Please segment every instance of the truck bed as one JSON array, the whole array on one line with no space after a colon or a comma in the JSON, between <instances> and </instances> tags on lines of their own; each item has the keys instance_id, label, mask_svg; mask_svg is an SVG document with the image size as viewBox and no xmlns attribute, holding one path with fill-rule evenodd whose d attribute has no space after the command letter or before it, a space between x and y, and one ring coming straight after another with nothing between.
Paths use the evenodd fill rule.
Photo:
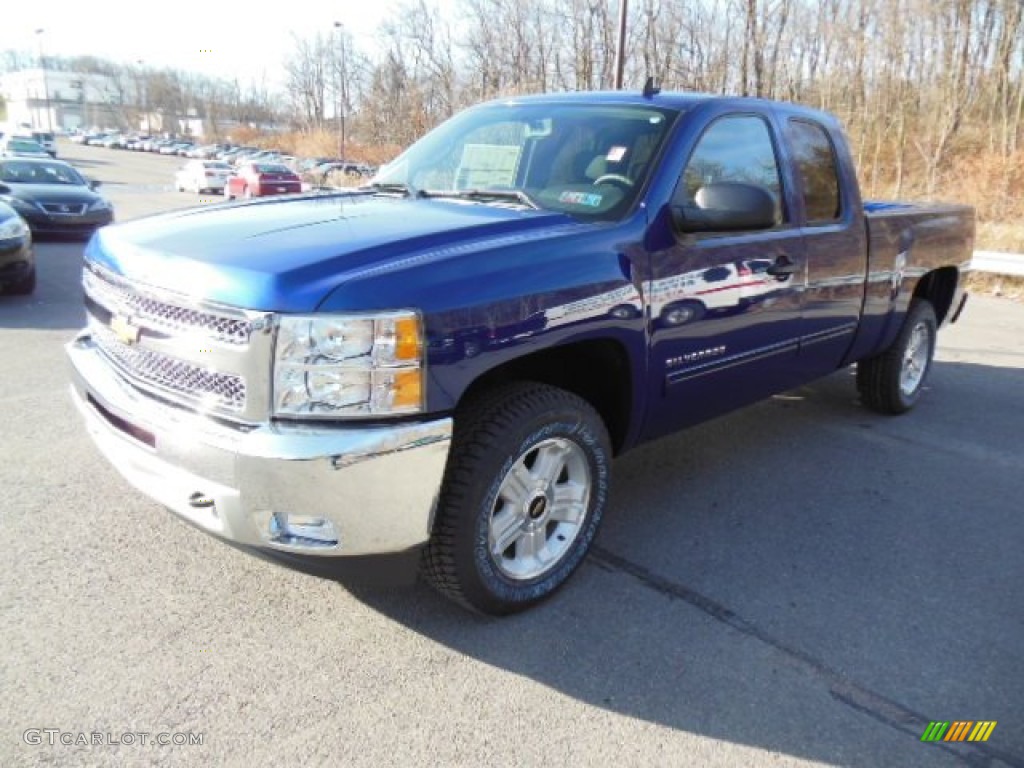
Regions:
<instances>
[{"instance_id":1,"label":"truck bed","mask_svg":"<svg viewBox=\"0 0 1024 768\"><path fill-rule=\"evenodd\" d=\"M863 205L868 238L868 270L862 323L847 361L852 362L877 353L890 345L897 333L912 297L911 289L926 273L945 267L950 270L950 289L947 303L935 308L940 323L948 320L958 304L963 291L963 276L968 269L973 252L974 212L970 206L942 203L890 201L865 201Z\"/></svg>"}]
</instances>

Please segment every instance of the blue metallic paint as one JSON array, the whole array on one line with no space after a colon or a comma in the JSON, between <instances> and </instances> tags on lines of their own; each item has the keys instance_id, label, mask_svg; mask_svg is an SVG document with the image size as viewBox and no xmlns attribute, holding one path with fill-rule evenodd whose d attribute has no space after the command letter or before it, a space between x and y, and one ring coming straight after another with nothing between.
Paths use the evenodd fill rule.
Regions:
<instances>
[{"instance_id":1,"label":"blue metallic paint","mask_svg":"<svg viewBox=\"0 0 1024 768\"><path fill-rule=\"evenodd\" d=\"M583 222L559 213L503 208L468 202L343 194L285 198L168 214L106 229L92 241L85 256L140 282L251 309L294 312L417 308L424 316L428 355L428 411L451 411L469 386L484 373L529 354L597 338L620 344L629 362L632 388L630 428L623 447L711 417L882 350L897 330L917 277L940 264L954 264L964 243L922 214L888 210L877 214L884 222L866 225L849 151L835 120L812 110L757 100L660 93L653 103L688 110L675 126L639 204L622 222ZM667 207L685 162L704 128L717 116L733 113L761 114L773 125L790 224L776 231L714 238L676 235ZM847 208L841 223L814 231L802 226L803 212L781 122L794 114L820 121L834 138ZM718 280L735 280L736 300L674 325L652 307L661 288L687 302L687 281L702 280L709 269ZM775 285L756 279L739 280L742 269L757 269L783 252L801 267L797 273ZM639 95L618 92L531 97L516 100L651 103ZM894 227L916 232L918 246L900 250ZM898 254L909 257L893 292Z\"/></svg>"}]
</instances>

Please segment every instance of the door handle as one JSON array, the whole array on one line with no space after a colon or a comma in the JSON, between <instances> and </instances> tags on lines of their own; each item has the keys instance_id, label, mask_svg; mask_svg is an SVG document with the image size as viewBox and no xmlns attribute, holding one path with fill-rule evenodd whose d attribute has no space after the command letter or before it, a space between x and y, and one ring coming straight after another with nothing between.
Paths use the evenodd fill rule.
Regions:
<instances>
[{"instance_id":1,"label":"door handle","mask_svg":"<svg viewBox=\"0 0 1024 768\"><path fill-rule=\"evenodd\" d=\"M766 273L773 276L784 278L788 277L795 273L798 269L799 265L790 260L786 254L780 254L777 258L773 265L766 269Z\"/></svg>"}]
</instances>

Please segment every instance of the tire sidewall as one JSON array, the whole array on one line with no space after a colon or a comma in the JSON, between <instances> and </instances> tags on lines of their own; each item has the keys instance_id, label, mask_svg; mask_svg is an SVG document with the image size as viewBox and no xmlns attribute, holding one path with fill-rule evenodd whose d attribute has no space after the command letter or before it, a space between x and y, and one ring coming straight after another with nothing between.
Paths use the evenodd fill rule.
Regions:
<instances>
[{"instance_id":1,"label":"tire sidewall","mask_svg":"<svg viewBox=\"0 0 1024 768\"><path fill-rule=\"evenodd\" d=\"M524 607L547 597L569 578L585 557L595 536L606 506L610 472L610 451L602 430L594 428L589 419L580 418L579 412L571 408L560 409L538 413L510 436L507 450L495 451L495 461L481 471L479 485L472 497L479 500L475 514L470 516L473 524L468 540L472 545L471 560L482 597L488 602L498 601L517 607ZM555 568L531 580L516 581L503 574L491 557L489 545L489 521L502 481L520 457L543 441L553 438L561 438L573 441L585 455L591 479L590 499L579 533Z\"/></svg>"}]
</instances>

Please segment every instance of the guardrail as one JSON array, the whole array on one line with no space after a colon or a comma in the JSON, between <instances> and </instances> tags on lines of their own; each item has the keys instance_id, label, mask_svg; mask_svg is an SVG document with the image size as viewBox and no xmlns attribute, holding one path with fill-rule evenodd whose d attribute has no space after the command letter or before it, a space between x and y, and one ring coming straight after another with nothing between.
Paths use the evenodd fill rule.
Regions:
<instances>
[{"instance_id":1,"label":"guardrail","mask_svg":"<svg viewBox=\"0 0 1024 768\"><path fill-rule=\"evenodd\" d=\"M1024 255L982 251L974 251L971 266L974 271L992 273L1013 276L1024 276Z\"/></svg>"}]
</instances>

